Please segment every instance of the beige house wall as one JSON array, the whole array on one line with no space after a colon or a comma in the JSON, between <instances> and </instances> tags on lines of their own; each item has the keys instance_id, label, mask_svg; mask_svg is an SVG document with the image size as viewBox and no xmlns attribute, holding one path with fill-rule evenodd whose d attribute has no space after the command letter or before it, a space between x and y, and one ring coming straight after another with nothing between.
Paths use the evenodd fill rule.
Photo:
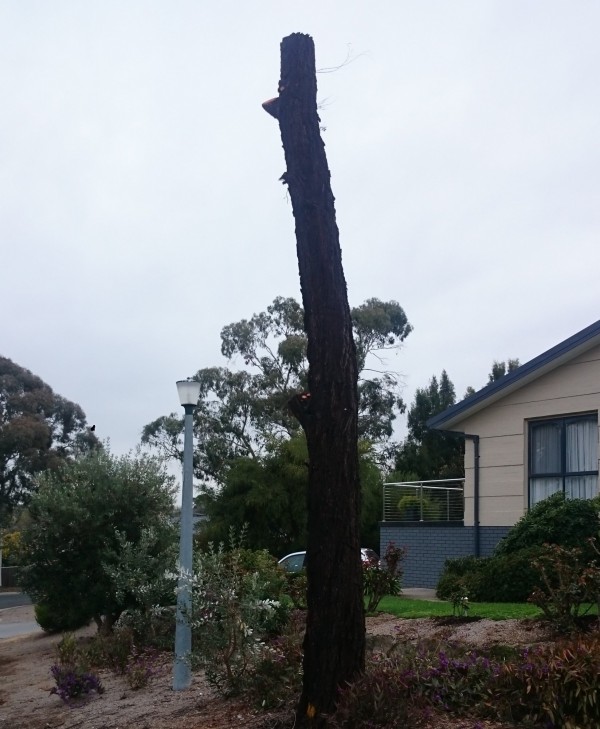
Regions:
<instances>
[{"instance_id":1,"label":"beige house wall","mask_svg":"<svg viewBox=\"0 0 600 729\"><path fill-rule=\"evenodd\" d=\"M477 435L480 439L480 526L511 526L526 512L528 496L527 450L528 422L536 419L596 412L600 411L600 349L599 345L516 390L455 425L453 429ZM465 454L465 525L473 525L474 461L474 447L472 441L467 440Z\"/></svg>"}]
</instances>

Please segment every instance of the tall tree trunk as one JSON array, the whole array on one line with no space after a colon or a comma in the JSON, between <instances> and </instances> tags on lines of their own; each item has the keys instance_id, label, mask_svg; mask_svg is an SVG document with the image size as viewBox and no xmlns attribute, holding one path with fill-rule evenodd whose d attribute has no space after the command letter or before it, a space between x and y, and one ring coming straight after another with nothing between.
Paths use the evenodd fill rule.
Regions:
<instances>
[{"instance_id":1,"label":"tall tree trunk","mask_svg":"<svg viewBox=\"0 0 600 729\"><path fill-rule=\"evenodd\" d=\"M287 166L283 180L288 184L295 220L298 260L308 342L309 393L295 397L289 404L305 430L309 454L308 525L307 559L308 597L307 627L304 644L304 684L297 714L298 726L322 726L326 723L325 715L334 709L338 688L354 678L364 669L365 629L359 535L360 491L357 442L358 400L356 355L328 166L319 125L314 43L308 35L294 34L282 40L279 96L263 105L279 122Z\"/></svg>"}]
</instances>

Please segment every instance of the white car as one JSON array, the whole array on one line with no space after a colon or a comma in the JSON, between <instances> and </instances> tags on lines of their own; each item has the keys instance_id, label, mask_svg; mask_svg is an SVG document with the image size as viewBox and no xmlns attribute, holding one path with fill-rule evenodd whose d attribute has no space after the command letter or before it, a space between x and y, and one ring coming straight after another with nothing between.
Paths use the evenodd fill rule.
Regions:
<instances>
[{"instance_id":1,"label":"white car","mask_svg":"<svg viewBox=\"0 0 600 729\"><path fill-rule=\"evenodd\" d=\"M286 572L293 573L299 572L304 568L306 555L306 551L300 551L291 553L280 559L278 563ZM367 548L361 548L361 557L363 564L371 563L375 564L379 564L380 558L374 550Z\"/></svg>"}]
</instances>

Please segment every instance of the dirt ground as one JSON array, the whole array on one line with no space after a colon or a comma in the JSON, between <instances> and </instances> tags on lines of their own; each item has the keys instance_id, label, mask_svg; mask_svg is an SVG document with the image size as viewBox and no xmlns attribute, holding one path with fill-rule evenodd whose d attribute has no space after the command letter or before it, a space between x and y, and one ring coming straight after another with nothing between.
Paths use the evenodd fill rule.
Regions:
<instances>
[{"instance_id":1,"label":"dirt ground","mask_svg":"<svg viewBox=\"0 0 600 729\"><path fill-rule=\"evenodd\" d=\"M240 701L225 701L213 691L200 674L195 674L192 687L188 691L172 692L170 662L166 664L164 672L154 678L146 688L133 692L122 677L106 672L100 674L106 692L80 704L68 706L49 692L54 683L49 670L55 658L55 647L61 637L36 633L0 641L0 729L180 729L228 729L241 726L250 729L293 728L293 716L254 710ZM498 622L482 620L454 625L442 625L431 619L403 620L387 615L366 619L370 648L387 650L396 639L409 640L432 638L460 640L481 647L496 644L526 645L538 642L546 638L542 629L527 622L512 620ZM454 720L441 716L431 722L431 729L473 729L475 722ZM2 610L2 621L6 623L33 620L32 607ZM501 729L502 724L484 723L477 726L488 729ZM95 628L90 627L78 632L82 635L93 634Z\"/></svg>"}]
</instances>

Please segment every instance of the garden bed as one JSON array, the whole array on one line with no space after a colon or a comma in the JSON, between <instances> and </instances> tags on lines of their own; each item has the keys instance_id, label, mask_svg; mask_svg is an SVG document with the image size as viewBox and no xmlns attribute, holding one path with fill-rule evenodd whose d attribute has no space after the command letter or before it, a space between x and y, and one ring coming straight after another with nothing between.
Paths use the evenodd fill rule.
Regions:
<instances>
[{"instance_id":1,"label":"garden bed","mask_svg":"<svg viewBox=\"0 0 600 729\"><path fill-rule=\"evenodd\" d=\"M59 637L40 633L5 640L0 643L0 728L5 729L92 729L226 729L237 726L252 729L284 729L293 725L291 711L264 712L239 700L227 700L216 694L200 673L195 675L192 689L174 694L171 688L171 668L168 659L163 670L144 688L137 691L131 690L123 677L103 671L100 676L106 691L100 695L93 695L84 703L67 706L50 693L53 683L50 671ZM474 647L485 648L496 645L524 646L549 640L548 632L540 622L528 620L509 620L503 621L426 618L406 620L387 615L380 615L366 619L370 646L376 650L387 650L393 643L422 640L459 641ZM445 714L432 716L428 726L432 729L471 729L475 726L496 729L509 726L498 723L455 718ZM7 609L2 616L5 622L11 619L32 620L32 608ZM79 635L92 634L95 629L92 627L79 631Z\"/></svg>"}]
</instances>

